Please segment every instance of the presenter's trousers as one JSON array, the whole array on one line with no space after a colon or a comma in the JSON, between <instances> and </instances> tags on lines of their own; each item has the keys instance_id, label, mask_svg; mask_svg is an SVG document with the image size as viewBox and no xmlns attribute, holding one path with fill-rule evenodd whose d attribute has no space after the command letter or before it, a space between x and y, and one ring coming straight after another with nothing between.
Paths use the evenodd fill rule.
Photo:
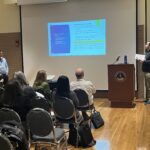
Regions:
<instances>
[{"instance_id":1,"label":"presenter's trousers","mask_svg":"<svg viewBox=\"0 0 150 150\"><path fill-rule=\"evenodd\" d=\"M146 100L149 100L150 98L150 73L145 73L145 81L146 95Z\"/></svg>"}]
</instances>

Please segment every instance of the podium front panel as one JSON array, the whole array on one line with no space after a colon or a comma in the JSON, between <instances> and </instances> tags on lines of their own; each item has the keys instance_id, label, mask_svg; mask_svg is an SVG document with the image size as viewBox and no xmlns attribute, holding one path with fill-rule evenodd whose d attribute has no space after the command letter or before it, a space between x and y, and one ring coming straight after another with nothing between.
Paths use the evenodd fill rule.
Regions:
<instances>
[{"instance_id":1,"label":"podium front panel","mask_svg":"<svg viewBox=\"0 0 150 150\"><path fill-rule=\"evenodd\" d=\"M108 97L112 104L115 103L116 105L117 101L119 105L131 104L132 105L135 95L135 72L134 65L132 64L118 64L114 65L108 65Z\"/></svg>"}]
</instances>

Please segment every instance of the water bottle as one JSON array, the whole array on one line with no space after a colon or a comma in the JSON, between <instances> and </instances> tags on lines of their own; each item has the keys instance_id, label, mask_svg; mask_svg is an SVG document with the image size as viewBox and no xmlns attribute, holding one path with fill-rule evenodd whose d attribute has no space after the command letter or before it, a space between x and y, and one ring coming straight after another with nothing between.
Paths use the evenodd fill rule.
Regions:
<instances>
[{"instance_id":1,"label":"water bottle","mask_svg":"<svg viewBox=\"0 0 150 150\"><path fill-rule=\"evenodd\" d=\"M124 59L124 64L127 64L127 56L125 54Z\"/></svg>"}]
</instances>

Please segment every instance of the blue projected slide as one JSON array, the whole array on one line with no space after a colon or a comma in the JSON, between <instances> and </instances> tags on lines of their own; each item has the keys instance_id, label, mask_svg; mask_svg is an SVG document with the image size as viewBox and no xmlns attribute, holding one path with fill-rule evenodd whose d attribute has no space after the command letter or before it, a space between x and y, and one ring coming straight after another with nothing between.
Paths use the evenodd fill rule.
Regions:
<instances>
[{"instance_id":1,"label":"blue projected slide","mask_svg":"<svg viewBox=\"0 0 150 150\"><path fill-rule=\"evenodd\" d=\"M82 56L101 55L105 55L106 53L106 20L104 19L99 19L95 20L80 21L72 22L66 22L52 23L48 23L48 48L49 56Z\"/></svg>"}]
</instances>

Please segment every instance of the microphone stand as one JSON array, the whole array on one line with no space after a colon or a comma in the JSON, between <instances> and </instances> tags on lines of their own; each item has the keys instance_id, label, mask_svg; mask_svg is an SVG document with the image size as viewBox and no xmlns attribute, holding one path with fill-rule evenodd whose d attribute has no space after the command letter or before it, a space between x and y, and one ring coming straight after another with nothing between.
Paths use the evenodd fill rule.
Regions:
<instances>
[{"instance_id":1,"label":"microphone stand","mask_svg":"<svg viewBox=\"0 0 150 150\"><path fill-rule=\"evenodd\" d=\"M119 61L120 57L119 55L114 62L113 64L114 64Z\"/></svg>"}]
</instances>

